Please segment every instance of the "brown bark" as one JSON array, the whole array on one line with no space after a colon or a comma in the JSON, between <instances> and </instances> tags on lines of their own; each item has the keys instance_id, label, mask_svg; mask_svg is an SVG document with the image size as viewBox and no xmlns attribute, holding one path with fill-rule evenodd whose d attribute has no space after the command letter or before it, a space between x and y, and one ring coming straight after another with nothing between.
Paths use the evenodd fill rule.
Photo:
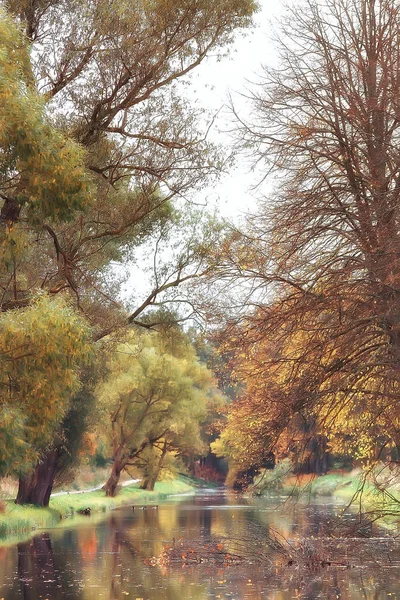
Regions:
<instances>
[{"instance_id":1,"label":"brown bark","mask_svg":"<svg viewBox=\"0 0 400 600\"><path fill-rule=\"evenodd\" d=\"M17 497L15 501L16 504L32 504L43 507L48 507L59 460L59 451L56 449L44 454L36 467L32 472L25 475L21 475L19 479L19 485Z\"/></svg>"},{"instance_id":2,"label":"brown bark","mask_svg":"<svg viewBox=\"0 0 400 600\"><path fill-rule=\"evenodd\" d=\"M106 493L106 497L116 497L117 489L120 478L121 473L124 468L124 463L120 459L116 458L113 464L111 473L108 480L103 487Z\"/></svg>"},{"instance_id":3,"label":"brown bark","mask_svg":"<svg viewBox=\"0 0 400 600\"><path fill-rule=\"evenodd\" d=\"M167 443L165 440L163 447L161 455L158 461L157 465L153 471L145 477L140 487L145 490L152 491L154 490L155 484L159 476L167 450Z\"/></svg>"}]
</instances>

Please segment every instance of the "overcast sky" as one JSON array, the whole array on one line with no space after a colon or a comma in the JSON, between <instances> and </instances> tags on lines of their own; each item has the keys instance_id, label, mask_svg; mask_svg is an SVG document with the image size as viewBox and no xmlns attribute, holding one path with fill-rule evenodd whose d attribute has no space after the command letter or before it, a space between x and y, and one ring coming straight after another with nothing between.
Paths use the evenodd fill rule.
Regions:
<instances>
[{"instance_id":1,"label":"overcast sky","mask_svg":"<svg viewBox=\"0 0 400 600\"><path fill-rule=\"evenodd\" d=\"M276 53L270 40L271 22L284 10L282 1L260 0L261 10L255 17L256 27L246 32L245 37L239 36L226 57L218 61L214 58L210 58L194 71L191 78L192 84L190 93L207 109L216 112L228 103L229 94L233 98L235 106L244 117L248 111L249 103L243 98L243 94L259 76L263 64L271 66L276 63ZM260 178L260 173L249 172L251 166L239 158L235 167L230 173L222 177L218 186L206 190L198 196L201 201L207 200L209 206L217 205L222 215L236 220L248 210L254 208L255 200L260 191L250 189ZM218 140L229 143L229 136L226 132L234 126L228 110L222 108L211 135Z\"/></svg>"}]
</instances>

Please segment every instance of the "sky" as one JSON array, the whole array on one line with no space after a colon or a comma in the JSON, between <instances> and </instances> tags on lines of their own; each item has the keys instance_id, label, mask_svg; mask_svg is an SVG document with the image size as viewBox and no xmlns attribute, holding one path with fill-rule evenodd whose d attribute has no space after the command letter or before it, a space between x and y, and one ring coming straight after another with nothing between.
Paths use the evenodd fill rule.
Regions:
<instances>
[{"instance_id":1,"label":"sky","mask_svg":"<svg viewBox=\"0 0 400 600\"><path fill-rule=\"evenodd\" d=\"M220 112L210 137L222 143L230 143L229 129L233 128L232 117L226 107L230 95L240 114L246 116L249 110L249 104L243 96L252 83L257 81L263 65L273 66L277 59L273 44L270 39L273 22L284 10L282 1L260 0L260 10L255 18L255 27L245 32L244 36L239 36L231 48L228 56L217 61L215 57L208 58L193 73L191 77L192 84L190 94L208 110L213 113ZM260 189L251 189L261 178L261 172L251 172L251 165L239 157L233 169L222 177L218 185L206 189L199 194L199 202L218 207L221 215L235 221L240 220L248 210L254 209L257 198L261 193Z\"/></svg>"}]
</instances>

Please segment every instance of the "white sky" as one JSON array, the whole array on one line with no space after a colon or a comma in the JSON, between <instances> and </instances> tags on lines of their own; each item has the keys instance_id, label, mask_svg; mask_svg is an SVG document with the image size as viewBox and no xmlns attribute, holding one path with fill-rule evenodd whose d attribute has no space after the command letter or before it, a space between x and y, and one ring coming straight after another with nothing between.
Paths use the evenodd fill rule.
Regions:
<instances>
[{"instance_id":1,"label":"white sky","mask_svg":"<svg viewBox=\"0 0 400 600\"><path fill-rule=\"evenodd\" d=\"M215 113L227 104L230 94L236 107L244 117L248 112L249 104L242 95L253 81L257 80L263 64L270 66L276 64L276 54L270 39L272 29L271 22L284 11L283 1L260 0L261 9L255 18L256 27L237 38L230 50L229 55L219 61L212 57L203 62L193 73L191 77L192 84L190 94L207 109ZM229 174L222 176L220 183L213 188L206 189L199 197L200 202L206 201L209 206L218 206L221 215L236 220L255 205L256 197L260 192L250 188L261 179L260 173L250 172L250 164L244 164L243 159L239 157L236 165ZM225 143L229 143L228 131L234 127L227 109L222 109L211 133L212 138Z\"/></svg>"}]
</instances>

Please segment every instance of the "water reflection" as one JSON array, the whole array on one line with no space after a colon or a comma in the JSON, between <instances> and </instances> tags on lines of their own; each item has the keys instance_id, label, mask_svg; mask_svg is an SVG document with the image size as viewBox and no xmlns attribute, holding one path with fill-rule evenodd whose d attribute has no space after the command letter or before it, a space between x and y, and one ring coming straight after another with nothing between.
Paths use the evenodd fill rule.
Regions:
<instances>
[{"instance_id":1,"label":"water reflection","mask_svg":"<svg viewBox=\"0 0 400 600\"><path fill-rule=\"evenodd\" d=\"M17 549L17 576L10 596L5 592L4 597L21 597L25 600L35 600L38 598L45 598L49 596L51 591L51 598L55 600L62 599L68 591L69 594L74 586L74 581L67 578L66 573L65 564L62 559L62 554L58 555L54 555L51 537L47 532L37 536L28 542L18 544ZM81 598L78 589L74 589L73 598Z\"/></svg>"},{"instance_id":2,"label":"water reflection","mask_svg":"<svg viewBox=\"0 0 400 600\"><path fill-rule=\"evenodd\" d=\"M400 556L399 547L385 539L374 542L360 538L352 541L352 548L361 561L352 569L328 568L314 572L275 564L264 569L256 565L217 567L205 564L188 567L149 566L144 559L160 554L166 541L232 538L261 539L271 530L277 530L287 538L294 538L299 532L308 536L327 535L334 511L333 507L322 504L299 506L293 511L285 505L281 511L274 503L261 503L250 507L241 498L209 494L160 506L158 510L151 508L133 510L129 507L114 511L99 523L91 517L68 529L54 529L18 546L0 549L0 598L7 600L22 598L30 600L72 598L77 600L120 599L128 597L145 600L203 600L211 598L226 600L288 600L294 598L314 599L318 598L352 600L363 598L373 600L400 598L399 568ZM373 558L384 555L387 568L375 568ZM331 550L342 556L346 550L339 540Z\"/></svg>"}]
</instances>

